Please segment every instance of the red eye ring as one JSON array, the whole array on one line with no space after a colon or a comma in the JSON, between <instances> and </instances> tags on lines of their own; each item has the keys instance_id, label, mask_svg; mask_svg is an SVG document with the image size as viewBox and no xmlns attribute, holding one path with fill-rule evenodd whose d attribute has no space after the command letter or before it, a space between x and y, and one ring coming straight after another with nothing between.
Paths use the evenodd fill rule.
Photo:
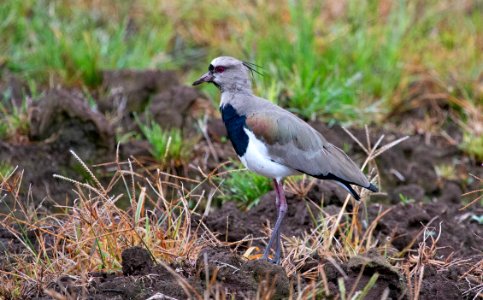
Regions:
<instances>
[{"instance_id":1,"label":"red eye ring","mask_svg":"<svg viewBox=\"0 0 483 300\"><path fill-rule=\"evenodd\" d=\"M221 66L217 66L214 68L214 72L217 73L221 73L225 71L225 67Z\"/></svg>"}]
</instances>

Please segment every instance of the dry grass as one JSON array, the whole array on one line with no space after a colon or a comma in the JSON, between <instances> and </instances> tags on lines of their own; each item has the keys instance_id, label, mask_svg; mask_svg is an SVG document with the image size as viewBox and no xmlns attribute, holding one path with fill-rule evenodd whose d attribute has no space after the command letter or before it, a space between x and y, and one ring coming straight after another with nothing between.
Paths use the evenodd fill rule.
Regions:
<instances>
[{"instance_id":1,"label":"dry grass","mask_svg":"<svg viewBox=\"0 0 483 300\"><path fill-rule=\"evenodd\" d=\"M57 175L58 179L72 182L77 196L72 206L58 206L59 213L44 213L21 198L19 192L23 173L15 170L3 176L1 189L15 199L15 205L10 214L3 215L0 224L16 237L24 250L7 255L12 266L7 270L0 270L0 275L4 283L0 288L0 295L15 299L45 293L55 299L68 299L51 288L53 283L61 276L70 276L85 294L89 285L89 272L100 270L116 271L121 269L121 254L124 249L140 244L148 250L157 263L164 265L172 274L186 293L197 299L227 299L228 295L221 284L216 281L217 270L207 276L206 289L203 296L181 276L169 267L169 263L178 262L193 265L203 248L218 245L234 247L244 242L228 243L217 240L215 235L201 223L201 227L193 229L192 217L197 215L202 203L214 196L199 189L205 183L211 184L214 190L219 189L212 178L226 174L221 165L210 173L201 172L203 181L179 177L159 170L150 171L135 160L122 162L118 159L108 165L115 170L109 183L101 183L90 169L76 154L71 152L90 176L92 184ZM356 288L364 270L362 269L355 285L345 286L344 280L346 276L341 265L355 255L367 253L372 249L384 254L387 246L385 241L376 239L373 233L378 221L391 210L380 211L371 223L366 223L365 200L368 194L360 190L363 201L350 212L344 211L351 198L347 197L339 213L332 215L324 213L322 204L313 203L317 209L311 212L315 227L302 237L284 237L282 265L287 274L299 282L298 290L291 290L291 299L306 299L322 295L329 296L330 290L323 264L319 264L308 270L300 271L305 264L316 255L323 258L340 272L337 296L343 299L363 299L378 280L377 272L361 290ZM397 268L403 271L406 277L410 299L418 299L425 270L429 266L444 269L452 265L468 263L462 260L440 260L435 256L440 232L437 236L429 234L430 221L422 232L424 237L416 253L411 252L407 260L402 260L396 256L392 258ZM378 181L378 168L374 161L377 156L406 139L404 137L383 146L384 135L372 145L366 128L367 141L361 142L347 131L367 154L367 158L362 167L371 166L371 181ZM287 187L289 191L305 197L313 184L312 180L297 181L289 180ZM274 292L273 282L267 278L260 281L257 299L270 299ZM466 277L482 281L481 261L478 266L468 269ZM258 259L260 250L251 246L243 256L248 259ZM127 200L129 204L126 210L118 208L118 202ZM481 286L473 286L468 292L480 291ZM202 209L207 213L210 204ZM189 187L182 182L191 182Z\"/></svg>"},{"instance_id":2,"label":"dry grass","mask_svg":"<svg viewBox=\"0 0 483 300\"><path fill-rule=\"evenodd\" d=\"M55 214L43 214L35 208L26 207L18 192L20 187L21 174L12 173L2 181L2 190L10 194L15 200L15 206L10 214L3 215L0 224L15 236L24 247L20 254L10 254L8 259L13 261L9 270L0 270L4 282L9 283L1 287L1 295L16 294L21 287L15 283L21 282L23 290L28 285L27 293L45 289L49 283L64 274L86 277L88 271L101 270L119 270L121 266L121 253L124 249L137 245L143 245L157 262L194 261L202 249L211 243L210 238L191 230L191 220L192 212L189 206L189 199L194 199L196 195L185 195L180 188L180 197L168 200L164 195L166 191L166 184L162 181L160 172L142 174L134 172L131 160L126 163L115 162L117 169L108 185L103 185L77 155L73 153L93 179L93 185L56 175L59 179L72 182L77 196L72 206L57 206L63 212ZM115 204L122 199L128 199L130 204L127 210L121 209ZM124 192L116 194L115 189L124 186ZM34 239L26 238L26 232L35 234Z\"/></svg>"},{"instance_id":3,"label":"dry grass","mask_svg":"<svg viewBox=\"0 0 483 300\"><path fill-rule=\"evenodd\" d=\"M476 262L472 258L464 259L454 259L451 255L444 259L437 257L438 243L442 233L441 222L436 227L431 225L434 219L424 226L422 240L419 244L417 249L410 254L407 260L402 263L401 268L405 275L409 299L418 300L422 288L425 271L429 268L435 269L437 272L446 271L451 267L461 266L468 270L459 279L466 279L469 287L463 294L467 296L472 292L475 296L475 300L483 291L483 258ZM481 284L473 284L476 282Z\"/></svg>"},{"instance_id":4,"label":"dry grass","mask_svg":"<svg viewBox=\"0 0 483 300\"><path fill-rule=\"evenodd\" d=\"M476 197L463 207L460 209L463 210L476 203L479 202L481 203L481 201L483 197L483 188L481 188L463 194L462 197L471 196L476 195ZM478 182L483 183L483 178L481 178L473 174L469 174Z\"/></svg>"}]
</instances>

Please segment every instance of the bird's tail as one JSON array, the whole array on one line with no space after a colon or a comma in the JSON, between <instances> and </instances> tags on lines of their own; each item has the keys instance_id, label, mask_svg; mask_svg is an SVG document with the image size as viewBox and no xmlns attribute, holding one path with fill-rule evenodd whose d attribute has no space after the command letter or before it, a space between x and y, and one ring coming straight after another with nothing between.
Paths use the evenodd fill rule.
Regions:
<instances>
[{"instance_id":1,"label":"bird's tail","mask_svg":"<svg viewBox=\"0 0 483 300\"><path fill-rule=\"evenodd\" d=\"M360 196L357 193L352 187L351 185L346 182L336 181L338 180L334 181L345 189L353 196L355 200L359 201L360 200ZM364 187L367 189L373 192L377 192L379 191L378 187L371 183L368 187Z\"/></svg>"},{"instance_id":2,"label":"bird's tail","mask_svg":"<svg viewBox=\"0 0 483 300\"><path fill-rule=\"evenodd\" d=\"M310 175L312 176L321 179L329 180L333 180L342 187L346 190L353 196L355 200L359 201L360 197L357 193L352 187L351 184L356 184L354 185L362 186L361 185L351 182L345 180L334 175L330 173L326 174L328 175L321 175L323 174L317 175ZM371 183L368 187L361 186L373 192L378 192L378 187Z\"/></svg>"},{"instance_id":3,"label":"bird's tail","mask_svg":"<svg viewBox=\"0 0 483 300\"><path fill-rule=\"evenodd\" d=\"M336 181L336 183L337 183L350 193L357 201L361 200L361 198L357 192L353 189L351 185L345 182ZM375 185L371 183L368 187L363 187L365 188L372 192L376 193L380 191L379 190Z\"/></svg>"},{"instance_id":4,"label":"bird's tail","mask_svg":"<svg viewBox=\"0 0 483 300\"><path fill-rule=\"evenodd\" d=\"M377 186L371 183L369 186L370 187L366 187L367 189L373 192L378 192L379 190Z\"/></svg>"},{"instance_id":5,"label":"bird's tail","mask_svg":"<svg viewBox=\"0 0 483 300\"><path fill-rule=\"evenodd\" d=\"M340 181L336 180L335 181L336 183L342 187L347 191L353 196L355 200L359 201L360 200L360 196L357 193L352 187L351 185L345 182Z\"/></svg>"}]
</instances>

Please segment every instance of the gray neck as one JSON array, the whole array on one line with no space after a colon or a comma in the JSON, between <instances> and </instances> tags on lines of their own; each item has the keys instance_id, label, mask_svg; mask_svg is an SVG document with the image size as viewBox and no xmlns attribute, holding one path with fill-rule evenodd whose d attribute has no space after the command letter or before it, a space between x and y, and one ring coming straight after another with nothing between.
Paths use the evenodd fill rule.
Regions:
<instances>
[{"instance_id":1,"label":"gray neck","mask_svg":"<svg viewBox=\"0 0 483 300\"><path fill-rule=\"evenodd\" d=\"M230 80L230 83L224 83L217 86L223 94L225 92L236 93L245 93L252 94L252 86L250 78L238 78L236 77L232 79L234 80Z\"/></svg>"},{"instance_id":2,"label":"gray neck","mask_svg":"<svg viewBox=\"0 0 483 300\"><path fill-rule=\"evenodd\" d=\"M222 107L226 104L230 104L236 108L243 104L245 102L253 97L252 90L250 89L230 89L228 90L221 90L221 98L220 107Z\"/></svg>"}]
</instances>

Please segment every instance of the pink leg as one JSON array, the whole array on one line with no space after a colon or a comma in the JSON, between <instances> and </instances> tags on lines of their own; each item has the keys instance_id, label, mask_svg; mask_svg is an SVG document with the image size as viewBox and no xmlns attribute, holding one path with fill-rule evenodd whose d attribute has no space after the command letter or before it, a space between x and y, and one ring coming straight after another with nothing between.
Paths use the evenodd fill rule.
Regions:
<instances>
[{"instance_id":1,"label":"pink leg","mask_svg":"<svg viewBox=\"0 0 483 300\"><path fill-rule=\"evenodd\" d=\"M264 252L263 259L269 260L268 256L274 242L276 243L275 252L275 257L271 261L278 264L280 261L281 254L281 250L280 243L281 245L280 236L280 227L287 211L287 204L283 189L282 183L276 180L274 180L275 189L277 197L276 202L277 207L278 211L278 215L277 220L266 248Z\"/></svg>"}]
</instances>

